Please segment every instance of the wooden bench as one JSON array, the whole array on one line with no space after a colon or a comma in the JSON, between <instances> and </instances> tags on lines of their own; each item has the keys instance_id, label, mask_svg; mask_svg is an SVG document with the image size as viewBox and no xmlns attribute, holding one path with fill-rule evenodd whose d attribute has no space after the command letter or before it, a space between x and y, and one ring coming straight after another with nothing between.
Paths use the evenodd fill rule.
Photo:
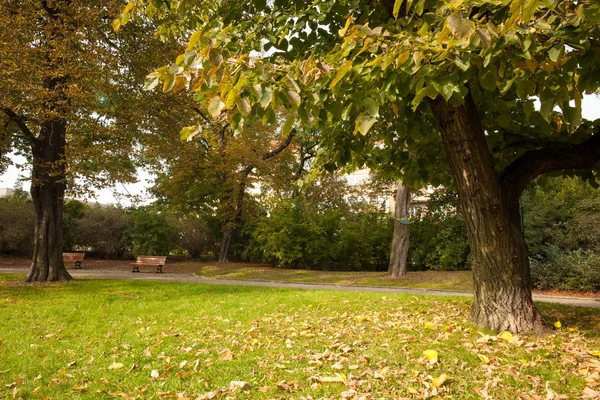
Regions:
<instances>
[{"instance_id":1,"label":"wooden bench","mask_svg":"<svg viewBox=\"0 0 600 400\"><path fill-rule=\"evenodd\" d=\"M63 261L65 264L70 263L74 263L75 265L75 269L82 269L81 265L84 260L85 254L86 253L63 253Z\"/></svg>"},{"instance_id":2,"label":"wooden bench","mask_svg":"<svg viewBox=\"0 0 600 400\"><path fill-rule=\"evenodd\" d=\"M166 262L167 256L138 256L135 263L130 263L133 267L133 272L140 272L139 267L142 266L149 266L157 268L156 273L163 273L162 269Z\"/></svg>"}]
</instances>

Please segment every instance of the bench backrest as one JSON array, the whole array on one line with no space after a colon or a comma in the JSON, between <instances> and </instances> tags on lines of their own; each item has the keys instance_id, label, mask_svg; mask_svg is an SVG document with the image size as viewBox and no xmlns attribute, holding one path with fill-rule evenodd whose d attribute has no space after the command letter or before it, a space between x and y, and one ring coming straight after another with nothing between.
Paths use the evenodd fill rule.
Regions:
<instances>
[{"instance_id":1,"label":"bench backrest","mask_svg":"<svg viewBox=\"0 0 600 400\"><path fill-rule=\"evenodd\" d=\"M84 260L85 254L86 253L63 253L63 261L69 262L82 261Z\"/></svg>"},{"instance_id":2,"label":"bench backrest","mask_svg":"<svg viewBox=\"0 0 600 400\"><path fill-rule=\"evenodd\" d=\"M136 263L140 263L157 264L164 265L166 261L167 257L168 256L138 256L136 260Z\"/></svg>"}]
</instances>

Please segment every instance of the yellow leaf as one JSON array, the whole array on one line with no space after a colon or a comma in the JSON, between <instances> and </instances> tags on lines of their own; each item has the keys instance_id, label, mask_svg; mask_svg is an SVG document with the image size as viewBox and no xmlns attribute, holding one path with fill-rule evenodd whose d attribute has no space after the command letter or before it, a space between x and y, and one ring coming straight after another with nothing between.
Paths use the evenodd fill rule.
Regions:
<instances>
[{"instance_id":1,"label":"yellow leaf","mask_svg":"<svg viewBox=\"0 0 600 400\"><path fill-rule=\"evenodd\" d=\"M600 351L590 351L590 354L594 356L600 357Z\"/></svg>"},{"instance_id":2,"label":"yellow leaf","mask_svg":"<svg viewBox=\"0 0 600 400\"><path fill-rule=\"evenodd\" d=\"M554 323L554 327L558 329L562 327L562 325L560 321L559 320Z\"/></svg>"},{"instance_id":3,"label":"yellow leaf","mask_svg":"<svg viewBox=\"0 0 600 400\"><path fill-rule=\"evenodd\" d=\"M497 335L498 338L503 340L507 342L512 338L512 334L510 332L504 331Z\"/></svg>"},{"instance_id":4,"label":"yellow leaf","mask_svg":"<svg viewBox=\"0 0 600 400\"><path fill-rule=\"evenodd\" d=\"M409 393L413 394L417 394L419 392L413 387L408 387L408 389Z\"/></svg>"},{"instance_id":5,"label":"yellow leaf","mask_svg":"<svg viewBox=\"0 0 600 400\"><path fill-rule=\"evenodd\" d=\"M432 350L425 350L423 353L423 354L428 360L432 365L438 361L438 354L436 351Z\"/></svg>"},{"instance_id":6,"label":"yellow leaf","mask_svg":"<svg viewBox=\"0 0 600 400\"><path fill-rule=\"evenodd\" d=\"M425 328L432 330L435 330L436 329L433 323L429 322L426 322L423 324Z\"/></svg>"},{"instance_id":7,"label":"yellow leaf","mask_svg":"<svg viewBox=\"0 0 600 400\"><path fill-rule=\"evenodd\" d=\"M478 356L482 362L486 363L484 364L489 364L490 360L487 356L482 354L478 354Z\"/></svg>"},{"instance_id":8,"label":"yellow leaf","mask_svg":"<svg viewBox=\"0 0 600 400\"><path fill-rule=\"evenodd\" d=\"M443 385L446 381L448 378L449 377L445 374L443 374L438 377L433 379L432 382L434 386L439 387Z\"/></svg>"}]
</instances>

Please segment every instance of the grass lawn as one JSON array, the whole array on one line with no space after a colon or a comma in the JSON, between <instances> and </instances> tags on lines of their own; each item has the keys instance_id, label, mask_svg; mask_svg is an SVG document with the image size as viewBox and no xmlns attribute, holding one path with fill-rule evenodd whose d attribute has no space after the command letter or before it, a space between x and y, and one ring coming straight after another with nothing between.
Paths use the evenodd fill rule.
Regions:
<instances>
[{"instance_id":1,"label":"grass lawn","mask_svg":"<svg viewBox=\"0 0 600 400\"><path fill-rule=\"evenodd\" d=\"M459 399L547 399L557 393L571 399L600 390L600 315L599 310L540 305L549 322L561 321L562 327L546 338L499 336L477 329L466 321L470 300L457 298L314 291L136 281L80 280L74 282L28 286L15 280L24 278L0 274L0 398L115 398L265 399L370 398Z\"/></svg>"},{"instance_id":2,"label":"grass lawn","mask_svg":"<svg viewBox=\"0 0 600 400\"><path fill-rule=\"evenodd\" d=\"M422 288L452 290L472 290L472 271L433 271L409 272L407 276L402 278L392 278L385 272L365 272L331 271L301 270L275 268L253 264L232 263L228 264L206 263L198 264L199 271L198 275L209 277L248 280L265 280L287 282L304 282L375 286L389 286L413 288Z\"/></svg>"}]
</instances>

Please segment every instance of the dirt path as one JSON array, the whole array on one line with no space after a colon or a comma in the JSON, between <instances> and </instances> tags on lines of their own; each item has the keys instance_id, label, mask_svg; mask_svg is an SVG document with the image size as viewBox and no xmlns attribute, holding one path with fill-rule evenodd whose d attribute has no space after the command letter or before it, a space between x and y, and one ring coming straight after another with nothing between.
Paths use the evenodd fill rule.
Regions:
<instances>
[{"instance_id":1,"label":"dirt path","mask_svg":"<svg viewBox=\"0 0 600 400\"><path fill-rule=\"evenodd\" d=\"M241 280L210 278L198 276L191 273L167 273L158 274L150 272L133 273L129 271L120 271L112 269L105 270L101 269L88 270L84 269L78 270L68 269L74 278L97 279L136 280L143 280L209 284L265 287L313 290L331 290L357 292L366 292L400 294L410 294L444 296L472 296L472 293L463 291L439 290L407 288L342 285L310 283L298 283L250 280ZM600 308L600 299L563 296L553 296L534 294L533 297L535 301L583 307ZM28 274L28 268L0 268L0 273L7 273Z\"/></svg>"}]
</instances>

